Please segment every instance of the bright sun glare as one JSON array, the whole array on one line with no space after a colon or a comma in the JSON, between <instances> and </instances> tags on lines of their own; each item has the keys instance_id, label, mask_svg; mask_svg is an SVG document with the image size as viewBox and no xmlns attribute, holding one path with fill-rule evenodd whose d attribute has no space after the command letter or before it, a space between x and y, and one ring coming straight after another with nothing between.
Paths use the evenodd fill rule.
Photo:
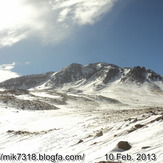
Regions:
<instances>
[{"instance_id":1,"label":"bright sun glare","mask_svg":"<svg viewBox=\"0 0 163 163\"><path fill-rule=\"evenodd\" d=\"M29 18L31 10L31 7L30 6L26 6L21 2L20 1L22 0L0 0L0 14L1 28L0 26L1 30L4 26L4 28L9 28L13 26L14 25L22 25L20 24L25 23L24 21L28 18Z\"/></svg>"}]
</instances>

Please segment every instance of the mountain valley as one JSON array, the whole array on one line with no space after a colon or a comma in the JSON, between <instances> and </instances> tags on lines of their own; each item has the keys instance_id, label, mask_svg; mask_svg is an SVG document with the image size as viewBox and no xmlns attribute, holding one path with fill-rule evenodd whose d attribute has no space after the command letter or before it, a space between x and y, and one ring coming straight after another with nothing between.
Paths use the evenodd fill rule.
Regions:
<instances>
[{"instance_id":1,"label":"mountain valley","mask_svg":"<svg viewBox=\"0 0 163 163\"><path fill-rule=\"evenodd\" d=\"M10 154L11 153L29 153L53 155L57 153L64 155L80 155L84 156L84 160L79 160L76 162L93 163L102 161L109 162L105 156L111 154L115 156L119 153L126 155L131 155L133 160L114 159L109 161L116 162L128 163L132 162L136 163L140 162L137 155L143 153L146 157L146 161L141 158L144 163L153 162L162 163L163 159L163 105L163 77L148 68L138 66L131 68L122 68L113 64L103 63L93 63L88 65L72 64L64 68L58 72L50 72L42 74L22 76L9 79L0 83L0 104L1 108L0 115L0 127L1 131L0 140L0 153ZM118 143L122 141L127 141L132 148L128 150L118 148ZM147 156L155 154L156 160L151 160L152 157ZM53 159L48 162L55 162ZM67 162L65 159L61 162ZM23 162L23 159L18 162Z\"/></svg>"}]
</instances>

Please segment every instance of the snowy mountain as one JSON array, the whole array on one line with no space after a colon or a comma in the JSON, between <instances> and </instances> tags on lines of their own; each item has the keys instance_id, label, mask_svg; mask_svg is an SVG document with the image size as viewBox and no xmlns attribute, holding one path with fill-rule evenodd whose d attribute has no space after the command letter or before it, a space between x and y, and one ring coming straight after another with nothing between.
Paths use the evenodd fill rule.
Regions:
<instances>
[{"instance_id":1,"label":"snowy mountain","mask_svg":"<svg viewBox=\"0 0 163 163\"><path fill-rule=\"evenodd\" d=\"M49 80L50 80L52 74L53 76L53 72L47 72L49 73L42 74L30 75L24 76L13 78L12 78L1 83L0 82L0 87L4 87L12 89L28 89L33 88L42 84L48 81Z\"/></svg>"},{"instance_id":2,"label":"snowy mountain","mask_svg":"<svg viewBox=\"0 0 163 163\"><path fill-rule=\"evenodd\" d=\"M163 81L163 79L160 75L156 73L151 70L144 67L136 66L138 67L130 68L130 70L126 75L126 76L122 78L122 81L124 81L128 80L132 82L141 83L148 82Z\"/></svg>"},{"instance_id":3,"label":"snowy mountain","mask_svg":"<svg viewBox=\"0 0 163 163\"><path fill-rule=\"evenodd\" d=\"M44 161L47 162L69 162L88 163L137 163L142 162L146 163L150 162L163 163L163 127L163 77L149 69L143 67L123 68L107 63L96 63L87 65L72 64L58 72L51 72L43 74L24 76L10 79L0 83L1 88L0 93L0 161L8 160L11 163L16 162L12 159L16 157L18 162L23 163L24 159L28 162Z\"/></svg>"},{"instance_id":4,"label":"snowy mountain","mask_svg":"<svg viewBox=\"0 0 163 163\"><path fill-rule=\"evenodd\" d=\"M54 73L55 72L50 72L45 74L35 75L31 75L10 79L1 83L0 82L0 87L12 88L27 89L39 87L44 89L49 88L60 88L69 85L69 88L79 88L84 86L82 85L91 85L92 87L97 89L104 88L110 84L113 83L128 83L140 85L147 83L159 88L161 86L157 84L159 83L163 83L163 77L156 73L151 70L144 67L139 67L139 66L132 68L121 68L115 65L106 63L93 63L95 64L83 65L85 66L78 64L72 64L67 67L63 68L61 71Z\"/></svg>"}]
</instances>

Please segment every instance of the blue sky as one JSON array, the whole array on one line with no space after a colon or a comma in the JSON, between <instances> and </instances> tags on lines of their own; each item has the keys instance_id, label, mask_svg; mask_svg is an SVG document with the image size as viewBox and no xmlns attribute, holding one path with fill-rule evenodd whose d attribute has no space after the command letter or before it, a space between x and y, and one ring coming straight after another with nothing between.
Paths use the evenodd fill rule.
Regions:
<instances>
[{"instance_id":1,"label":"blue sky","mask_svg":"<svg viewBox=\"0 0 163 163\"><path fill-rule=\"evenodd\" d=\"M9 0L4 0L4 2L0 2L0 15L7 15L5 16L0 16L0 20L2 24L0 28L0 64L8 64L15 63L14 71L22 75L40 73L51 71L57 71L66 66L72 63L76 63L87 64L97 62L108 62L123 67L131 67L139 65L147 67L162 75L163 75L163 0L86 0L78 0L77 2L74 0L60 0L59 2L56 0L40 0L39 2L36 0L22 0L22 3L18 0L13 0L11 6Z\"/></svg>"}]
</instances>

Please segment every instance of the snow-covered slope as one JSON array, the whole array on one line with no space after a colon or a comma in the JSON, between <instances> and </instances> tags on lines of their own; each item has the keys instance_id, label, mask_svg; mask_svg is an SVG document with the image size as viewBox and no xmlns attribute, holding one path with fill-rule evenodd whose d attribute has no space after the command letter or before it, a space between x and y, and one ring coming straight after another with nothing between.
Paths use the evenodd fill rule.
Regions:
<instances>
[{"instance_id":1,"label":"snow-covered slope","mask_svg":"<svg viewBox=\"0 0 163 163\"><path fill-rule=\"evenodd\" d=\"M0 112L0 128L1 132L0 137L0 152L7 155L20 153L21 154L34 154L38 159L40 153L52 156L47 158L49 162L54 162L54 155L58 154L63 156L70 155L80 156L82 160L75 161L81 163L93 163L106 160L109 156L114 155L115 159L114 161L121 161L126 163L130 163L130 160L124 160L120 157L116 158L117 155L130 155L133 159L132 163L140 163L139 154L142 155L140 159L147 159L140 162L153 162L162 163L163 159L162 155L163 147L163 126L163 108L158 106L163 106L163 95L154 95L146 94L146 98L142 96L144 90L133 93L129 92L123 93L121 101L110 98L111 92L102 95L98 94L78 94L60 93L54 90L38 91L27 91L21 90L17 91L9 90L1 91L0 100L1 109ZM126 141L131 145L131 149L127 150L123 150L117 147L117 144L121 141ZM49 109L43 107L38 110L39 104L49 105ZM30 110L34 105L36 110L30 111ZM11 98L17 101L15 102L11 102ZM23 163L23 161L19 159L19 163ZM23 102L26 106L21 107ZM116 92L122 94L118 89ZM14 161L8 161L12 163ZM128 94L130 94L130 99Z\"/></svg>"},{"instance_id":2,"label":"snow-covered slope","mask_svg":"<svg viewBox=\"0 0 163 163\"><path fill-rule=\"evenodd\" d=\"M117 66L105 63L97 63L83 66L78 64L73 64L63 69L59 72L36 75L31 75L8 80L0 84L5 88L0 90L0 161L4 158L12 158L3 155L22 154L18 162L23 163L23 159L28 160L25 162L38 162L34 159L41 159L43 154L47 162L61 162L56 160L58 155L67 156L71 156L72 159L76 158L78 163L106 163L112 163L116 162L129 163L152 163L162 163L163 161L163 106L163 81L161 76L146 68L141 67L127 68L121 68ZM124 149L117 144L127 141L129 145L128 150ZM72 160L63 160L62 162L75 162ZM9 162L14 163L11 159ZM113 159L109 161L108 158Z\"/></svg>"}]
</instances>

